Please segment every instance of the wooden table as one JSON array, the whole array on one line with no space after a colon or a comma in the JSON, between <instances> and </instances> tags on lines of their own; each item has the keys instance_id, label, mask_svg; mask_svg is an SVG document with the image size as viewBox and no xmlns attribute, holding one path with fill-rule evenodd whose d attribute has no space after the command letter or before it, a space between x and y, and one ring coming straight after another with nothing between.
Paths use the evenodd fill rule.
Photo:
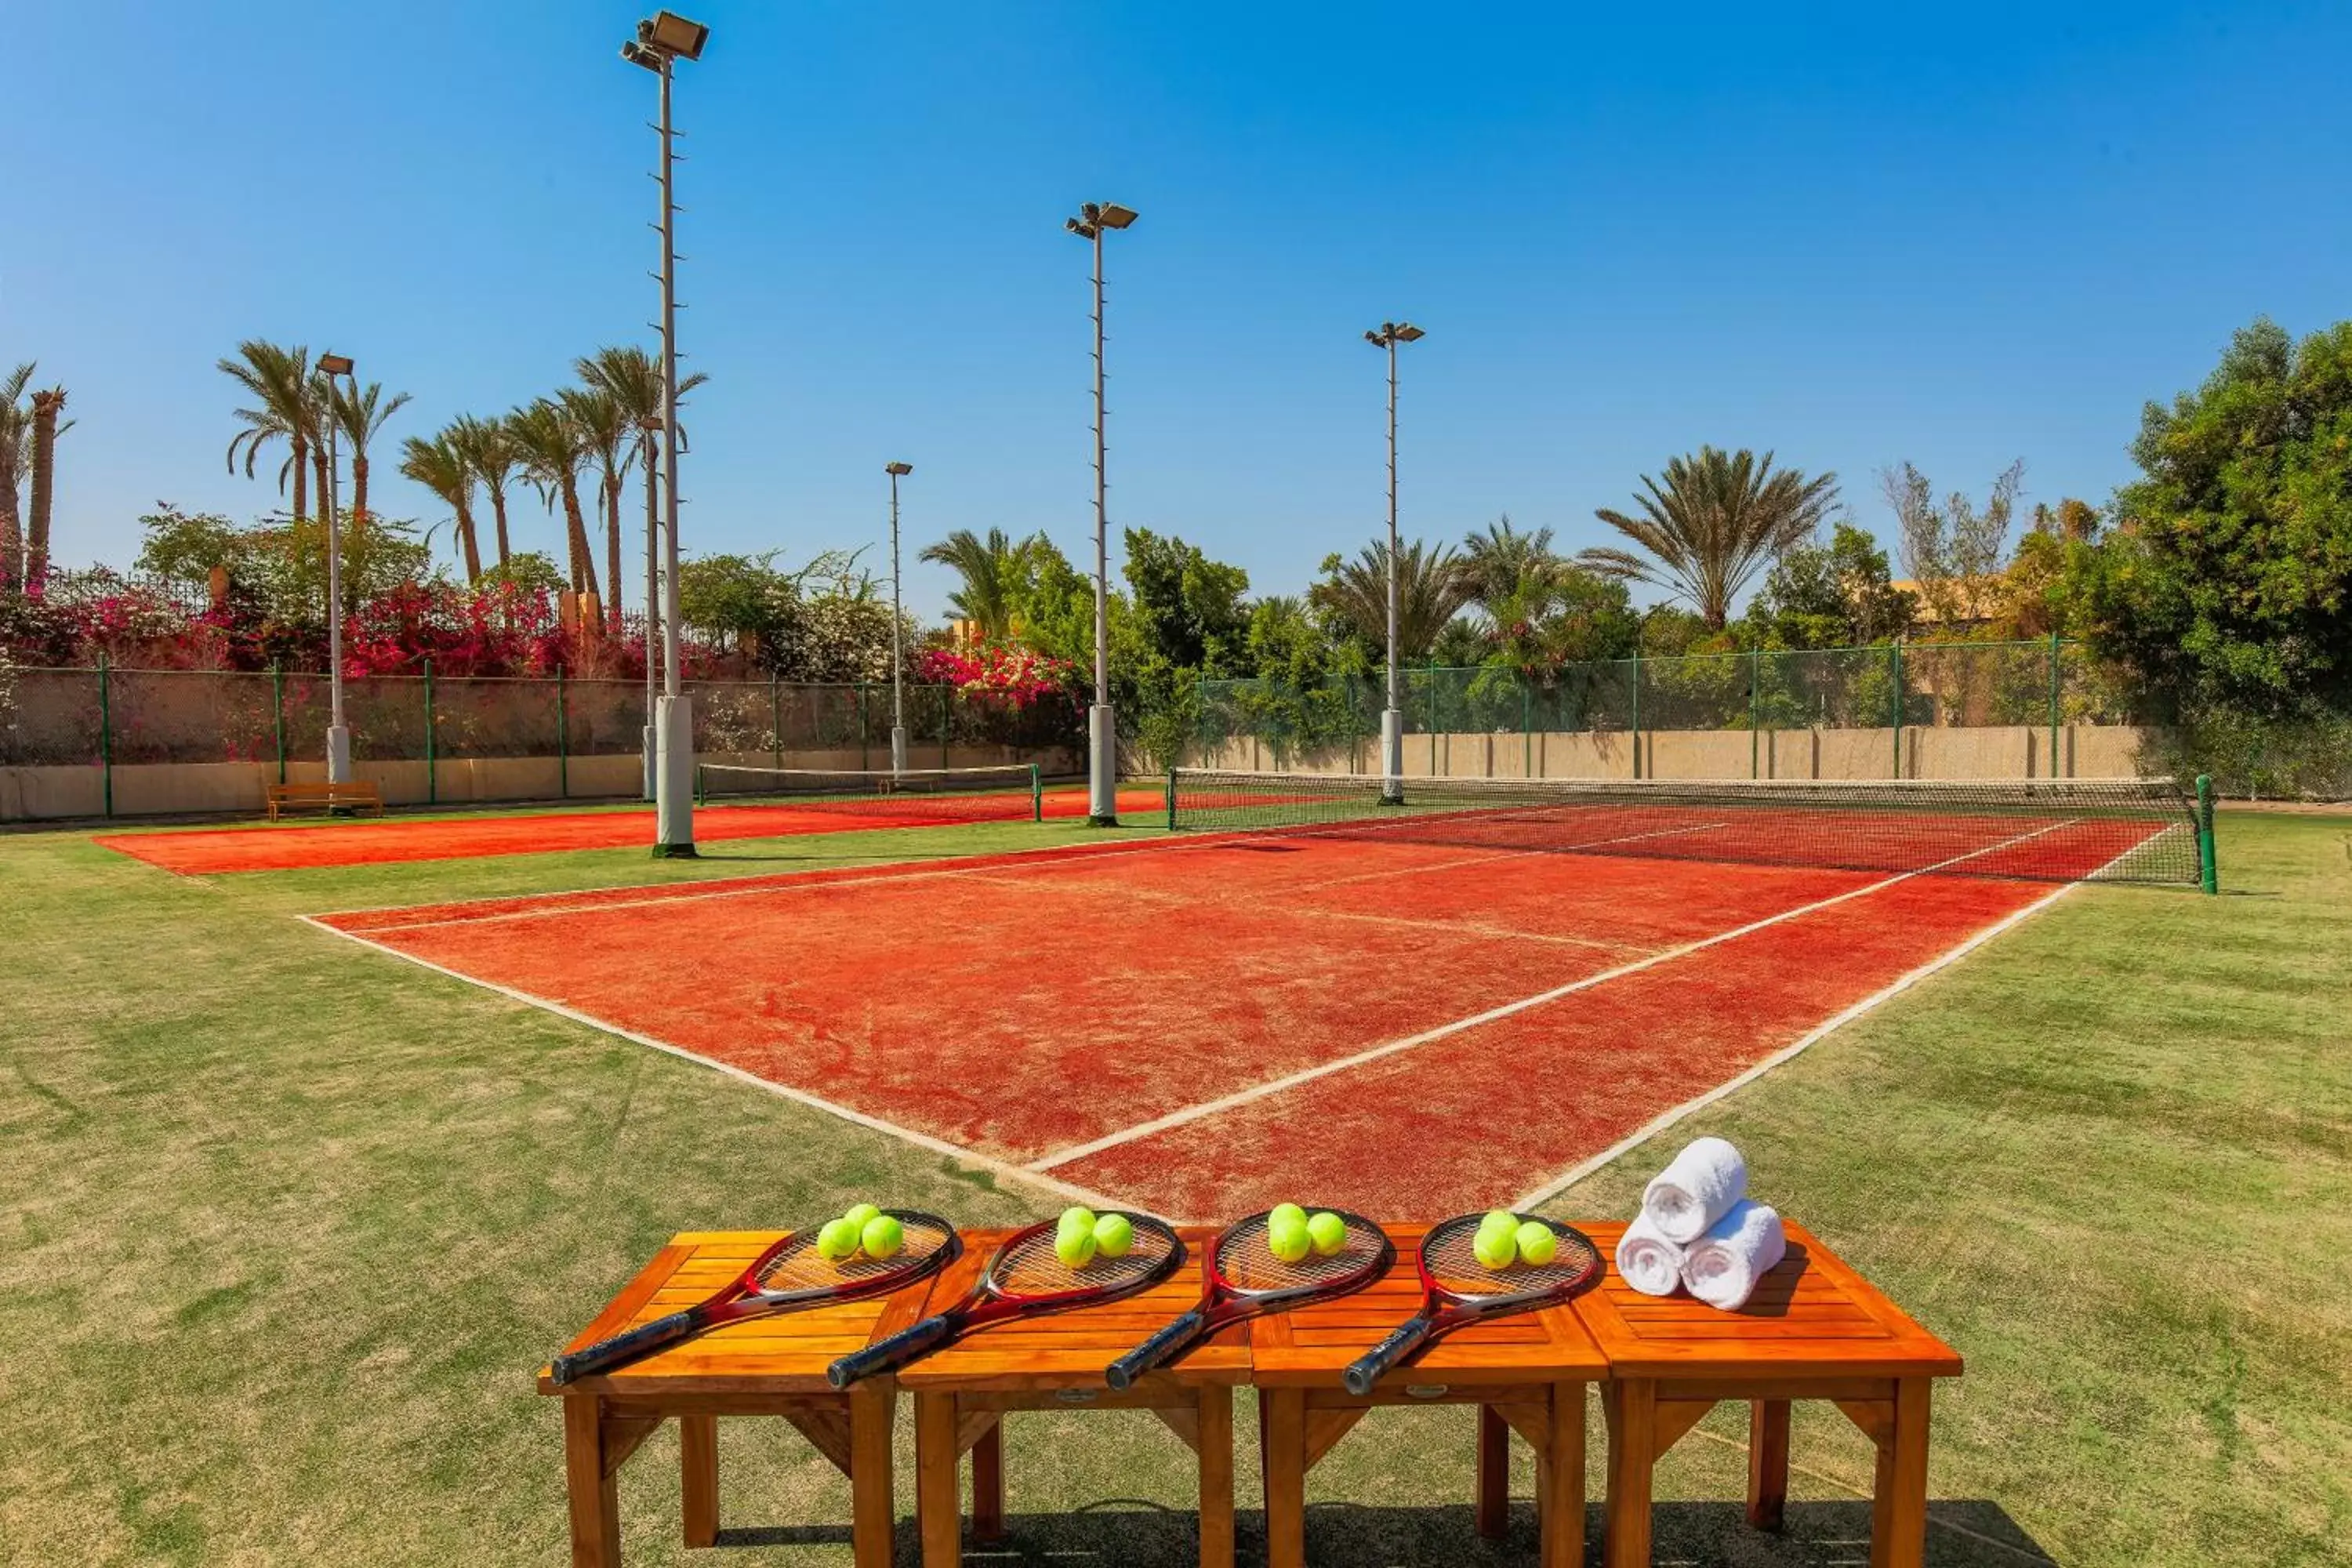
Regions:
<instances>
[{"instance_id":1,"label":"wooden table","mask_svg":"<svg viewBox=\"0 0 2352 1568\"><path fill-rule=\"evenodd\" d=\"M1609 1568L1640 1568L1651 1562L1651 1481L1654 1462L1720 1400L1750 1403L1748 1518L1761 1528L1778 1528L1786 1499L1790 1401L1818 1398L1834 1403L1876 1446L1871 1562L1874 1568L1918 1568L1924 1551L1931 1380L1961 1373L1961 1357L1911 1320L1800 1226L1788 1225L1789 1253L1739 1312L1725 1313L1685 1296L1659 1300L1633 1292L1613 1271L1572 1309L1610 1361L1604 1404L1610 1427L1605 1563ZM1612 1256L1623 1225L1579 1223Z\"/></svg>"},{"instance_id":2,"label":"wooden table","mask_svg":"<svg viewBox=\"0 0 2352 1568\"><path fill-rule=\"evenodd\" d=\"M917 1321L930 1280L897 1293L728 1326L601 1375L558 1386L541 1368L539 1391L562 1397L572 1563L576 1568L617 1568L621 1561L615 1475L638 1445L667 1418L679 1421L685 1543L712 1546L718 1534L717 1419L722 1415L781 1415L849 1478L853 1492L853 1560L857 1568L888 1568L893 1553L892 1429L896 1388L887 1376L837 1393L826 1383L825 1369L835 1358ZM698 1301L740 1274L779 1232L688 1232L677 1235L568 1347L574 1350Z\"/></svg>"},{"instance_id":3,"label":"wooden table","mask_svg":"<svg viewBox=\"0 0 2352 1568\"><path fill-rule=\"evenodd\" d=\"M1360 1397L1348 1394L1340 1379L1345 1367L1417 1311L1421 1300L1415 1249L1427 1226L1388 1226L1400 1257L1383 1279L1356 1295L1255 1321L1249 1327L1252 1377L1259 1389L1269 1568L1299 1568L1305 1560L1304 1497L1306 1473L1375 1405L1475 1404L1480 1406L1475 1523L1482 1535L1504 1534L1507 1510L1508 1432L1517 1430L1535 1449L1543 1568L1570 1568L1583 1562L1586 1388L1607 1374L1606 1362L1570 1308L1557 1308L1472 1326L1440 1340Z\"/></svg>"},{"instance_id":4,"label":"wooden table","mask_svg":"<svg viewBox=\"0 0 2352 1568\"><path fill-rule=\"evenodd\" d=\"M1122 1394L1110 1391L1103 1377L1107 1364L1196 1303L1202 1289L1200 1258L1217 1233L1210 1227L1179 1229L1188 1249L1187 1262L1160 1287L1106 1307L990 1327L900 1370L898 1382L915 1398L918 1511L924 1568L952 1568L961 1559L960 1461L964 1451L973 1452L973 1535L982 1541L1002 1537L1003 1514L999 1424L1007 1413L1021 1410L1097 1408L1150 1410L1196 1452L1199 1474L1200 1561L1203 1568L1229 1568L1234 1561L1232 1389L1249 1381L1250 1357L1243 1330L1229 1330L1170 1367L1149 1373ZM1009 1230L964 1231L965 1255L931 1282L935 1305L961 1298Z\"/></svg>"}]
</instances>

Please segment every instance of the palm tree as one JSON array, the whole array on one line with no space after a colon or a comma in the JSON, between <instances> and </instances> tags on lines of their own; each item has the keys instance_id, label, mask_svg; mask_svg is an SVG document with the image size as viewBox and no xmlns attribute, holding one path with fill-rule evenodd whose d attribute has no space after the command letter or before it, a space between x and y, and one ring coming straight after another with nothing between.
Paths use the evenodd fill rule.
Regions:
<instances>
[{"instance_id":1,"label":"palm tree","mask_svg":"<svg viewBox=\"0 0 2352 1568\"><path fill-rule=\"evenodd\" d=\"M1641 546L1647 555L1613 548L1587 549L1579 563L1602 575L1649 584L1691 604L1711 632L1724 628L1733 601L1758 573L1790 548L1811 537L1837 498L1834 473L1807 480L1799 470L1772 471L1773 453L1758 459L1748 448L1732 454L1704 446L1695 457L1672 458L1665 467L1664 485L1645 475L1639 517L1601 508L1595 515Z\"/></svg>"},{"instance_id":2,"label":"palm tree","mask_svg":"<svg viewBox=\"0 0 2352 1568\"><path fill-rule=\"evenodd\" d=\"M328 394L324 406L334 421L342 441L350 447L353 487L352 518L353 528L365 528L369 513L370 461L367 448L391 416L411 400L408 393L397 393L385 399L381 383L369 383L362 391L343 392L331 378L322 378Z\"/></svg>"},{"instance_id":3,"label":"palm tree","mask_svg":"<svg viewBox=\"0 0 2352 1568\"><path fill-rule=\"evenodd\" d=\"M1430 547L1416 540L1398 557L1399 607L1398 636L1400 658L1410 660L1425 657L1446 625L1474 597L1474 586L1460 560L1448 546ZM1385 651L1388 592L1388 547L1383 541L1368 545L1353 562L1334 555L1325 561L1325 578L1310 587L1310 601Z\"/></svg>"},{"instance_id":4,"label":"palm tree","mask_svg":"<svg viewBox=\"0 0 2352 1568\"><path fill-rule=\"evenodd\" d=\"M497 563L501 568L508 566L511 554L505 490L522 461L506 421L495 419L487 420L462 415L444 433L444 438L458 455L473 477L481 482L491 502L494 515Z\"/></svg>"},{"instance_id":5,"label":"palm tree","mask_svg":"<svg viewBox=\"0 0 2352 1568\"><path fill-rule=\"evenodd\" d=\"M619 400L604 389L593 387L564 388L558 395L567 417L575 428L586 457L593 460L602 473L599 485L605 518L608 597L606 610L608 623L616 633L620 629L622 566L621 498L625 476L642 442L631 439L636 433Z\"/></svg>"},{"instance_id":6,"label":"palm tree","mask_svg":"<svg viewBox=\"0 0 2352 1568\"><path fill-rule=\"evenodd\" d=\"M449 430L429 440L414 436L404 439L400 473L427 489L453 509L457 534L469 584L479 581L482 568L471 503L476 479L470 466L453 443Z\"/></svg>"},{"instance_id":7,"label":"palm tree","mask_svg":"<svg viewBox=\"0 0 2352 1568\"><path fill-rule=\"evenodd\" d=\"M61 429L58 417L67 402L67 392L60 386L31 394L33 444L30 469L30 515L27 531L26 582L37 584L46 577L49 553L53 497L55 441Z\"/></svg>"},{"instance_id":8,"label":"palm tree","mask_svg":"<svg viewBox=\"0 0 2352 1568\"><path fill-rule=\"evenodd\" d=\"M560 496L565 514L571 581L574 594L597 595L595 566L585 530L578 490L578 472L585 455L579 433L561 405L551 399L541 398L510 413L506 423L524 474L551 510Z\"/></svg>"},{"instance_id":9,"label":"palm tree","mask_svg":"<svg viewBox=\"0 0 2352 1568\"><path fill-rule=\"evenodd\" d=\"M1003 529L991 529L984 542L969 530L959 530L918 552L919 561L946 565L961 574L963 586L949 599L958 617L976 624L983 640L1002 640L1013 635L1017 595L1034 550L1031 539L1013 543Z\"/></svg>"},{"instance_id":10,"label":"palm tree","mask_svg":"<svg viewBox=\"0 0 2352 1568\"><path fill-rule=\"evenodd\" d=\"M278 475L278 489L284 493L291 478L293 516L298 525L307 517L309 459L316 451L320 425L307 346L283 347L256 339L239 344L239 358L217 361L218 369L236 382L252 399L254 406L235 411L247 426L230 443L227 456L230 473L236 472L241 452L247 478L253 479L260 449L274 438L288 441L290 454ZM323 453L317 456L323 472Z\"/></svg>"},{"instance_id":11,"label":"palm tree","mask_svg":"<svg viewBox=\"0 0 2352 1568\"><path fill-rule=\"evenodd\" d=\"M0 381L0 592L15 592L24 581L24 544L18 492L32 464L33 422L22 400L37 365L26 361Z\"/></svg>"},{"instance_id":12,"label":"palm tree","mask_svg":"<svg viewBox=\"0 0 2352 1568\"><path fill-rule=\"evenodd\" d=\"M575 362L574 370L586 386L614 398L628 426L637 433L636 458L643 479L649 541L655 525L657 501L658 430L665 418L665 388L661 363L648 350L637 345L607 345ZM697 374L681 379L678 389L681 397L708 382L706 374ZM617 496L608 492L608 517L617 530ZM618 600L617 553L614 558L614 598ZM680 426L680 450L685 449L684 430Z\"/></svg>"},{"instance_id":13,"label":"palm tree","mask_svg":"<svg viewBox=\"0 0 2352 1568\"><path fill-rule=\"evenodd\" d=\"M1482 532L1471 532L1465 541L1460 567L1473 588L1472 600L1493 620L1501 621L1507 606L1524 605L1558 581L1565 565L1551 547L1553 531L1546 527L1529 533L1517 531L1507 514Z\"/></svg>"}]
</instances>

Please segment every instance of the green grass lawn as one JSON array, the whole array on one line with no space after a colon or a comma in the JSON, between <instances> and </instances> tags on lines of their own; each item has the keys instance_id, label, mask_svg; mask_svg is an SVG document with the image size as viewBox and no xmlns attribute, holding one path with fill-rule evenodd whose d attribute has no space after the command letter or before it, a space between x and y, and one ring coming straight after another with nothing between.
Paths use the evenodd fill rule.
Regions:
<instances>
[{"instance_id":1,"label":"green grass lawn","mask_svg":"<svg viewBox=\"0 0 2352 1568\"><path fill-rule=\"evenodd\" d=\"M558 1411L531 1390L531 1371L674 1229L781 1224L874 1193L984 1224L1049 1212L1056 1203L679 1060L347 943L288 918L320 910L847 864L1067 841L1082 827L1022 825L719 844L704 861L656 863L634 850L182 880L62 833L0 837L0 1559L11 1563L551 1563L564 1560ZM2352 1491L2352 817L2240 815L2223 820L2225 896L2086 889L1665 1136L1722 1132L1748 1150L1761 1194L1811 1226L1969 1358L1969 1375L1937 1393L1929 1554L1934 1563L2282 1564L2348 1560ZM1012 1563L1188 1563L1185 1452L1145 1416L1070 1414L1008 1424ZM1525 1509L1507 1549L1471 1536L1466 1412L1378 1412L1310 1478L1312 1554L1328 1563L1444 1564L1524 1562L1534 1537ZM1837 1417L1800 1419L1790 1535L1769 1540L1737 1525L1745 1420L1721 1410L1671 1455L1660 1475L1660 1562L1823 1565L1858 1561L1870 1451ZM688 1554L677 1543L674 1442L659 1436L622 1473L629 1562L845 1563L846 1485L774 1423L723 1426L724 1550ZM1552 1205L1560 1215L1622 1214L1669 1149L1649 1147L1595 1174Z\"/></svg>"}]
</instances>

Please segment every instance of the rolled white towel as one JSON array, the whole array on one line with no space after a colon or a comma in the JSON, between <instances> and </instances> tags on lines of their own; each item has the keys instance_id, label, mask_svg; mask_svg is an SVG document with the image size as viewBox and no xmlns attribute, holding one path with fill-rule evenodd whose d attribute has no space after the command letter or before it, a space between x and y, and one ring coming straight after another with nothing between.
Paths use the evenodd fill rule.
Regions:
<instances>
[{"instance_id":1,"label":"rolled white towel","mask_svg":"<svg viewBox=\"0 0 2352 1568\"><path fill-rule=\"evenodd\" d=\"M1659 1236L1645 1214L1637 1216L1622 1234L1614 1255L1619 1273L1635 1291L1656 1297L1673 1296L1679 1287L1685 1250Z\"/></svg>"},{"instance_id":2,"label":"rolled white towel","mask_svg":"<svg viewBox=\"0 0 2352 1568\"><path fill-rule=\"evenodd\" d=\"M1661 1173L1648 1184L1643 1195L1643 1211L1664 1239L1684 1247L1690 1246L1746 1195L1747 1173L1744 1158L1733 1145L1719 1137L1701 1137L1686 1146Z\"/></svg>"},{"instance_id":3,"label":"rolled white towel","mask_svg":"<svg viewBox=\"0 0 2352 1568\"><path fill-rule=\"evenodd\" d=\"M1681 1279L1693 1296L1713 1307L1734 1311L1746 1304L1761 1278L1781 1260L1787 1249L1781 1217L1770 1206L1744 1199L1685 1251Z\"/></svg>"}]
</instances>

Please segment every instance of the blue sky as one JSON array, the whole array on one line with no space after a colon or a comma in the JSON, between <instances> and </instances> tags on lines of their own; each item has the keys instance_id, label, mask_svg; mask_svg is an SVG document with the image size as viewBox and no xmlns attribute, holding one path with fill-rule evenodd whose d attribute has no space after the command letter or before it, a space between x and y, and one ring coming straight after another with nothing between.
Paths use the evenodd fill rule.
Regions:
<instances>
[{"instance_id":1,"label":"blue sky","mask_svg":"<svg viewBox=\"0 0 2352 1568\"><path fill-rule=\"evenodd\" d=\"M2265 311L2299 334L2346 314L2352 9L2328 5L1602 7L784 4L705 0L710 49L681 75L684 347L713 381L692 403L683 538L689 551L781 549L787 563L886 533L885 460L909 459L906 527L918 544L956 527L1044 530L1082 560L1092 531L1087 248L1060 226L1080 200L1118 199L1143 215L1111 253L1112 523L1174 531L1248 569L1256 592L1298 592L1328 552L1359 547L1382 519L1383 381L1364 328L1409 317L1431 334L1404 353L1403 511L1408 532L1454 538L1504 512L1581 546L1667 457L1711 441L1838 473L1859 521L1884 530L1874 470L1903 459L1973 493L2021 456L2031 498L2105 497L2125 479L2140 403L2196 383L2234 328ZM31 358L71 393L59 477L59 556L126 563L154 500L248 517L277 503L273 488L225 473L232 391L213 363L249 334L334 348L415 399L378 456L379 510L437 521L439 503L391 474L397 437L537 395L598 342L651 337L653 79L615 58L640 9L600 0L382 4L81 0L12 17L13 215L0 265L0 362ZM947 580L909 562L910 606L936 614ZM519 531L552 552L561 536L531 503Z\"/></svg>"}]
</instances>

